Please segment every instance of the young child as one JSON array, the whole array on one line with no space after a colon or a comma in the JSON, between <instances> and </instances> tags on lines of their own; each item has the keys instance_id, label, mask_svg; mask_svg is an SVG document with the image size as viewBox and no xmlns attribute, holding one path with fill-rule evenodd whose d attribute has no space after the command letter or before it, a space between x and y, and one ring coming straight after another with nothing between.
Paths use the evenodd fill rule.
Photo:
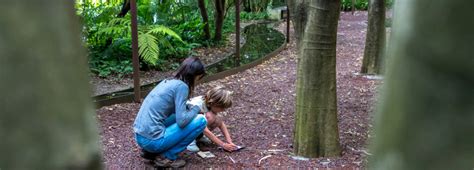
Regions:
<instances>
[{"instance_id":1,"label":"young child","mask_svg":"<svg viewBox=\"0 0 474 170\"><path fill-rule=\"evenodd\" d=\"M231 92L220 87L215 87L207 92L204 97L200 96L195 97L191 99L188 103L190 104L197 103L202 105L201 110L201 114L204 114L207 120L207 126L204 130L203 134L214 143L221 147L225 150L231 152L237 149L237 145L234 144L231 137L225 124L222 120L217 114L221 112L230 107L231 107L232 103ZM219 128L225 138L225 142L221 140L212 132L215 128ZM194 152L200 151L194 140L189 146L188 144L187 150ZM202 134L196 139L204 138Z\"/></svg>"}]
</instances>

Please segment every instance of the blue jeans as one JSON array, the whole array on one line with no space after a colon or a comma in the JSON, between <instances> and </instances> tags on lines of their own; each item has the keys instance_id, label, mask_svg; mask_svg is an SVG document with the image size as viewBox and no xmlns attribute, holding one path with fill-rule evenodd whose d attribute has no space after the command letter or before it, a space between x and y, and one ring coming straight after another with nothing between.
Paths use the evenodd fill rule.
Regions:
<instances>
[{"instance_id":1,"label":"blue jeans","mask_svg":"<svg viewBox=\"0 0 474 170\"><path fill-rule=\"evenodd\" d=\"M201 134L206 126L207 122L203 115L197 115L186 127L180 128L176 123L172 123L173 117L168 118L165 124L167 125L166 129L163 136L158 139L152 140L144 137L138 134L135 134L136 140L138 145L143 149L149 152L154 153L158 153L170 160L175 160L178 158L178 154L186 149L186 148L192 141L196 139L199 134Z\"/></svg>"}]
</instances>

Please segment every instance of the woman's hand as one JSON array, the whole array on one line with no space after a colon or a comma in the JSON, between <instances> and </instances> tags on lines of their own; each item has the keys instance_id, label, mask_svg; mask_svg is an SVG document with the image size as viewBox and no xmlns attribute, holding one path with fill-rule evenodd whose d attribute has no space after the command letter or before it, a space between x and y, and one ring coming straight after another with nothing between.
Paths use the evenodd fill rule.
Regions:
<instances>
[{"instance_id":1,"label":"woman's hand","mask_svg":"<svg viewBox=\"0 0 474 170\"><path fill-rule=\"evenodd\" d=\"M224 143L221 147L225 150L231 152L237 149L237 146L235 144L231 143Z\"/></svg>"}]
</instances>

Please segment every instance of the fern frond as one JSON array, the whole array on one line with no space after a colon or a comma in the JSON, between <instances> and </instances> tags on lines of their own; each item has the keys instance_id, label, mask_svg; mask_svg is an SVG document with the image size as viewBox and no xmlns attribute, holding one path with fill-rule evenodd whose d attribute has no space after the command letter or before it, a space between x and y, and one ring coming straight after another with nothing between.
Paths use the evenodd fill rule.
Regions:
<instances>
[{"instance_id":1,"label":"fern frond","mask_svg":"<svg viewBox=\"0 0 474 170\"><path fill-rule=\"evenodd\" d=\"M180 36L175 32L169 28L165 26L159 25L155 26L154 26L147 32L149 33L157 35L168 35L182 42L183 42Z\"/></svg>"},{"instance_id":2,"label":"fern frond","mask_svg":"<svg viewBox=\"0 0 474 170\"><path fill-rule=\"evenodd\" d=\"M156 65L159 55L159 48L157 43L157 39L152 35L147 33L144 33L140 32L138 36L139 55L140 55L143 60L144 61L149 64L152 65Z\"/></svg>"},{"instance_id":3,"label":"fern frond","mask_svg":"<svg viewBox=\"0 0 474 170\"><path fill-rule=\"evenodd\" d=\"M168 40L163 38L159 38L157 39L159 44L173 51L174 51L174 48Z\"/></svg>"},{"instance_id":4,"label":"fern frond","mask_svg":"<svg viewBox=\"0 0 474 170\"><path fill-rule=\"evenodd\" d=\"M122 34L125 30L124 28L118 27L107 27L100 29L97 33L97 34L102 35L109 35L107 36L114 35L122 35Z\"/></svg>"},{"instance_id":5,"label":"fern frond","mask_svg":"<svg viewBox=\"0 0 474 170\"><path fill-rule=\"evenodd\" d=\"M115 18L111 20L102 28L97 32L98 35L115 36L126 36L129 31L130 27L130 23L131 23L129 19L119 18Z\"/></svg>"},{"instance_id":6,"label":"fern frond","mask_svg":"<svg viewBox=\"0 0 474 170\"><path fill-rule=\"evenodd\" d=\"M115 18L113 19L108 22L108 26L119 26L117 25L128 27L131 25L131 21L130 18Z\"/></svg>"}]
</instances>

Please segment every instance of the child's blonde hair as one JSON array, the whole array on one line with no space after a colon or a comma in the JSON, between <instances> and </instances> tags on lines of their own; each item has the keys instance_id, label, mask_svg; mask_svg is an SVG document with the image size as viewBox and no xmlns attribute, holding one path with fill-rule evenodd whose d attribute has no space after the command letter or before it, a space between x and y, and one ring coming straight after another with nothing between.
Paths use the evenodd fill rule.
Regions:
<instances>
[{"instance_id":1,"label":"child's blonde hair","mask_svg":"<svg viewBox=\"0 0 474 170\"><path fill-rule=\"evenodd\" d=\"M212 106L214 106L224 108L228 108L232 106L232 100L231 96L232 92L229 91L224 89L223 88L222 86L218 86L213 88L207 92L205 98L205 102L206 106L210 108Z\"/></svg>"}]
</instances>

